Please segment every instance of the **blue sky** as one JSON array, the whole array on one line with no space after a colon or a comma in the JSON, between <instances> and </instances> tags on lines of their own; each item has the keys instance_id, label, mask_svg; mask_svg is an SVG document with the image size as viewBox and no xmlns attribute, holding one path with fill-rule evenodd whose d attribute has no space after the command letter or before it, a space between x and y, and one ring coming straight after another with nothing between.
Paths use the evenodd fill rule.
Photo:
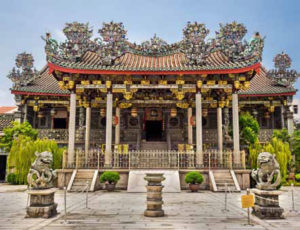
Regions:
<instances>
[{"instance_id":1,"label":"blue sky","mask_svg":"<svg viewBox=\"0 0 300 230\"><path fill-rule=\"evenodd\" d=\"M94 35L98 36L97 32L104 22L112 21L123 22L128 32L128 40L139 42L149 39L155 33L164 40L171 43L182 39L182 30L188 21L197 21L205 24L210 30L210 37L214 36L215 31L219 29L219 23L226 23L235 20L244 24L249 29L245 39L249 39L254 32L259 31L262 36L266 36L263 60L263 65L268 69L273 67L273 57L282 50L289 54L293 61L292 67L300 72L300 13L300 1L296 0L208 0L108 0L71 0L67 1L61 0L0 0L1 5L0 12L0 52L1 56L0 67L0 105L14 105L14 100L9 90L12 84L6 76L15 64L15 58L18 53L25 51L33 54L36 68L40 70L45 64L44 41L39 37L49 30L53 37L60 41L65 40L62 31L65 23L74 21L89 22L94 30ZM296 88L300 86L299 79ZM296 97L300 98L299 92Z\"/></svg>"}]
</instances>

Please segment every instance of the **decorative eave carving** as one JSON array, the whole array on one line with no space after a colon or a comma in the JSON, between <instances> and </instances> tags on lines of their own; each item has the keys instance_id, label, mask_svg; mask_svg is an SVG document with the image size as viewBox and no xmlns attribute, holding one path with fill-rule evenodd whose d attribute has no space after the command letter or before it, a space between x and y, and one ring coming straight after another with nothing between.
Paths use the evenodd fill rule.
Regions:
<instances>
[{"instance_id":1,"label":"decorative eave carving","mask_svg":"<svg viewBox=\"0 0 300 230\"><path fill-rule=\"evenodd\" d=\"M238 61L245 60L256 57L260 61L262 57L262 53L264 45L264 39L266 38L261 38L260 33L256 32L249 42L242 40L247 32L246 28L243 24L235 22L224 24L226 25L220 24L220 30L216 34L216 38L211 41L210 49L215 50L219 50L223 52L231 61Z\"/></svg>"},{"instance_id":2,"label":"decorative eave carving","mask_svg":"<svg viewBox=\"0 0 300 230\"><path fill-rule=\"evenodd\" d=\"M224 25L220 24L220 30L216 33L216 37L207 41L204 40L209 33L204 24L188 22L186 26L183 30L184 37L182 41L173 44L169 44L155 35L148 41L143 42L139 45L127 41L127 32L122 23L103 23L103 27L99 31L100 37L91 41L92 31L87 24L74 22L72 23L67 23L63 31L67 38L66 41L60 44L47 33L46 38L42 38L46 41L46 48L47 60L51 62L56 60L76 62L81 60L82 55L89 51L96 52L99 56L99 64L106 66L111 66L115 64L114 60L128 52L144 55L153 56L161 56L168 55L175 52L181 52L186 55L187 65L194 66L201 66L207 63L207 57L212 53L216 51L220 51L224 53L230 61L244 61L250 59L262 60L261 59L265 39L260 37L259 33L255 33L254 37L248 42L244 41L243 38L247 31L244 25L236 22Z\"/></svg>"},{"instance_id":3,"label":"decorative eave carving","mask_svg":"<svg viewBox=\"0 0 300 230\"><path fill-rule=\"evenodd\" d=\"M109 23L103 23L103 27L98 31L101 36L99 49L97 51L98 55L100 56L104 65L112 65L114 60L118 57L119 57L123 54L128 50L128 46L126 42L127 31L124 28L124 27L123 23L115 23L112 21Z\"/></svg>"},{"instance_id":4,"label":"decorative eave carving","mask_svg":"<svg viewBox=\"0 0 300 230\"><path fill-rule=\"evenodd\" d=\"M166 55L166 54L171 53L177 50L178 50L178 45L174 44L168 44L167 42L160 38L155 34L154 35L150 40L142 42L140 45L134 44L130 47L133 52L138 54L145 55L153 56Z\"/></svg>"},{"instance_id":5,"label":"decorative eave carving","mask_svg":"<svg viewBox=\"0 0 300 230\"><path fill-rule=\"evenodd\" d=\"M13 88L19 87L21 86L25 86L34 79L37 74L36 70L33 66L34 60L32 55L25 52L18 54L16 58L16 67L13 67L13 68L10 72L7 77L13 82Z\"/></svg>"},{"instance_id":6,"label":"decorative eave carving","mask_svg":"<svg viewBox=\"0 0 300 230\"><path fill-rule=\"evenodd\" d=\"M191 65L202 65L206 63L206 58L207 58L209 54L208 49L209 45L205 43L205 39L209 32L210 31L206 28L204 24L198 24L197 22L193 23L188 22L186 26L183 30L184 38L182 42L182 49L183 53L185 53L188 60L188 64Z\"/></svg>"},{"instance_id":7,"label":"decorative eave carving","mask_svg":"<svg viewBox=\"0 0 300 230\"><path fill-rule=\"evenodd\" d=\"M272 78L273 84L278 85L280 85L291 89L299 76L299 74L296 70L290 69L292 70L289 69L291 65L292 61L290 57L286 54L283 51L281 54L277 54L274 58L273 60L275 68L269 71L268 72L268 76Z\"/></svg>"}]
</instances>

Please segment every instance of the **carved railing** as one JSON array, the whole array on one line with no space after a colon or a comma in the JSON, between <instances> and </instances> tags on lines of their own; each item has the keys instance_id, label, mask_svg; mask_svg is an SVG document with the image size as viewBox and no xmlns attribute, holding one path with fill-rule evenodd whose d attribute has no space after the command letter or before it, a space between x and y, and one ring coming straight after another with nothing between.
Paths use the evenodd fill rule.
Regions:
<instances>
[{"instance_id":1,"label":"carved railing","mask_svg":"<svg viewBox=\"0 0 300 230\"><path fill-rule=\"evenodd\" d=\"M66 129L38 129L38 134L39 138L45 138L52 139L59 143L67 143L68 141L68 130Z\"/></svg>"},{"instance_id":2,"label":"carved railing","mask_svg":"<svg viewBox=\"0 0 300 230\"><path fill-rule=\"evenodd\" d=\"M195 168L195 156L194 152L187 152L181 153L177 151L171 151L151 150L145 150L141 151L130 151L128 155L128 164L131 169L162 169L185 168ZM113 154L119 155L119 153L115 153Z\"/></svg>"},{"instance_id":3,"label":"carved railing","mask_svg":"<svg viewBox=\"0 0 300 230\"><path fill-rule=\"evenodd\" d=\"M271 140L273 133L273 129L260 129L259 136L259 141L262 142L267 142Z\"/></svg>"},{"instance_id":4,"label":"carved railing","mask_svg":"<svg viewBox=\"0 0 300 230\"><path fill-rule=\"evenodd\" d=\"M242 164L238 165L234 165L233 162L233 151L228 149L224 150L223 149L222 158L217 149L210 149L203 152L203 168L210 169L218 169L222 168L227 169L236 168L240 168Z\"/></svg>"},{"instance_id":5,"label":"carved railing","mask_svg":"<svg viewBox=\"0 0 300 230\"><path fill-rule=\"evenodd\" d=\"M52 139L59 143L62 143L67 144L68 142L68 129L38 129L38 133L39 138L45 138ZM93 143L95 142L100 143L104 141L104 136L103 138L104 131L102 130L98 130L94 129L96 130L91 130L90 142ZM78 128L75 132L75 142L77 143L84 144L85 140L85 130L83 129Z\"/></svg>"},{"instance_id":6,"label":"carved railing","mask_svg":"<svg viewBox=\"0 0 300 230\"><path fill-rule=\"evenodd\" d=\"M116 150L112 153L111 162L111 167L117 169L192 169L197 167L196 162L196 155L194 151L175 151L153 150L131 151L121 152ZM214 149L204 151L203 156L203 165L199 165L200 168L208 169L227 168L225 169L240 168L242 164L236 165L233 164L233 152L230 150L224 150L221 159L219 152ZM89 151L87 157L83 149L77 149L73 163L67 167L71 168L97 168L99 169L104 167L104 162L105 158L104 149L96 148Z\"/></svg>"}]
</instances>

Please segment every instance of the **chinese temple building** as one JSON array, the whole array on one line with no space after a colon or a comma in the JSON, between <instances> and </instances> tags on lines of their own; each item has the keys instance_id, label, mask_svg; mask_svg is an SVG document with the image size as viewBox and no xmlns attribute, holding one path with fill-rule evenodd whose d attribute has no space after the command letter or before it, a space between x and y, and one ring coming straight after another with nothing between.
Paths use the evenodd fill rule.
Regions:
<instances>
[{"instance_id":1,"label":"chinese temple building","mask_svg":"<svg viewBox=\"0 0 300 230\"><path fill-rule=\"evenodd\" d=\"M271 137L273 129L286 128L293 133L293 115L289 108L296 91L293 85L298 75L296 71L290 70L291 60L287 54L283 53L274 58L275 69L268 71L261 65L264 40L257 31L248 42L243 39L247 31L244 25L236 22L224 25L220 24L220 28L212 39L206 39L209 31L204 24L188 22L183 31L183 40L169 44L155 35L148 41L137 44L128 41L127 32L122 23L104 23L96 39L92 39L93 32L87 23L67 23L63 31L67 39L62 43L58 43L48 32L44 38L47 63L42 70L36 71L33 66L34 61L32 55L25 53L19 54L16 59L16 66L9 75L14 84L11 91L15 96L18 112L15 117L21 122L28 121L38 130L40 137L48 137L67 147L67 154L64 158L64 168L79 168L152 169L208 169L212 168L241 169L245 168L245 153L240 152L239 113L248 112L258 119L260 126L260 141L265 142Z\"/></svg>"}]
</instances>

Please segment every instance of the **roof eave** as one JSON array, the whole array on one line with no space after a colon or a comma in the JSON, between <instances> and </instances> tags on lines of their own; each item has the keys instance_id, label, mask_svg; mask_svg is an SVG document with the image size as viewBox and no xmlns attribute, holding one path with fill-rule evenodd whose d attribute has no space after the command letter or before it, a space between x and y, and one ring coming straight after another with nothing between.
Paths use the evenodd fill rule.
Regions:
<instances>
[{"instance_id":1,"label":"roof eave","mask_svg":"<svg viewBox=\"0 0 300 230\"><path fill-rule=\"evenodd\" d=\"M233 69L221 69L199 70L170 70L166 71L154 70L143 71L145 70L138 71L134 70L111 70L83 69L79 69L64 67L48 62L49 72L49 74L51 74L56 70L61 72L79 74L102 74L125 75L131 75L129 74L136 75L168 75L173 74L171 75L190 74L219 74L238 73L242 73L247 72L251 70L253 70L258 73L260 72L261 64L260 62L245 67Z\"/></svg>"}]
</instances>

